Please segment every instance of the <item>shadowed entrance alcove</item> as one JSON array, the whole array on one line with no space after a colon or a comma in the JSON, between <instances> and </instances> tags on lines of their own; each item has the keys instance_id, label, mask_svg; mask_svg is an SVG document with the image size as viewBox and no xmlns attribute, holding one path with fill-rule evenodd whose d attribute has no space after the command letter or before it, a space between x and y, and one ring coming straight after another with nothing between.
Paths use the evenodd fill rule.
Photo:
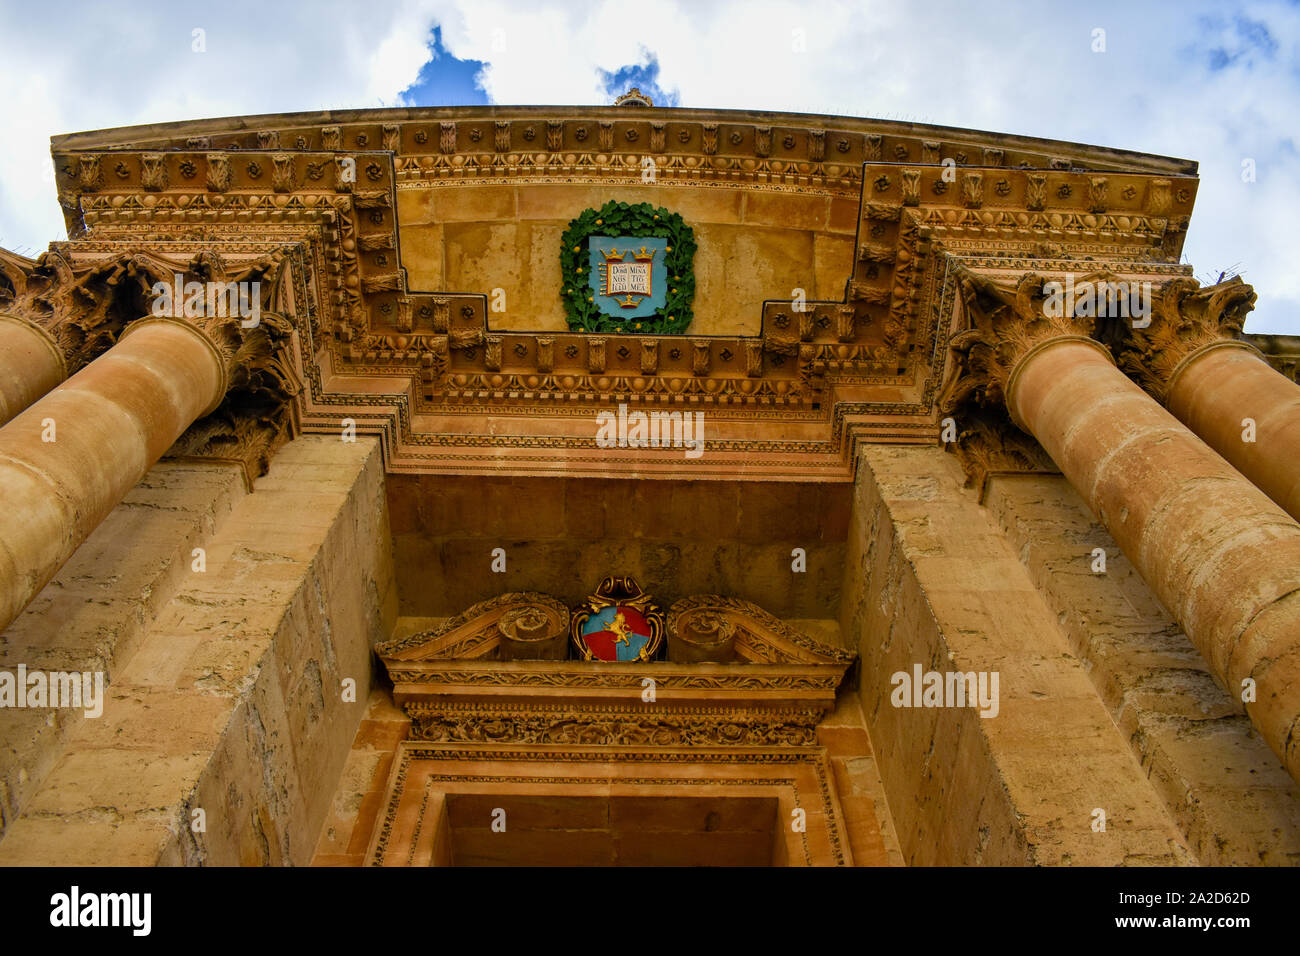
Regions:
<instances>
[{"instance_id":1,"label":"shadowed entrance alcove","mask_svg":"<svg viewBox=\"0 0 1300 956\"><path fill-rule=\"evenodd\" d=\"M777 825L778 798L711 796L687 797L618 795L582 796L454 793L446 795L446 861L451 866L549 865L560 859L571 865L604 866L765 866L784 856ZM442 847L435 847L435 860L442 855Z\"/></svg>"},{"instance_id":2,"label":"shadowed entrance alcove","mask_svg":"<svg viewBox=\"0 0 1300 956\"><path fill-rule=\"evenodd\" d=\"M528 865L743 865L820 866L853 865L846 828L827 753L820 747L712 748L446 744L407 741L400 745L365 861L374 866Z\"/></svg>"},{"instance_id":3,"label":"shadowed entrance alcove","mask_svg":"<svg viewBox=\"0 0 1300 956\"><path fill-rule=\"evenodd\" d=\"M710 593L683 598L668 609L666 659L592 660L564 653L587 615L548 595L513 591L475 605L434 628L380 644L378 651L393 685L393 699L409 716L411 739L399 743L366 859L373 865L557 864L562 865L838 865L852 862L827 754L818 744L817 726L831 711L855 655L802 632L750 602ZM606 578L593 597L614 594L657 620L659 612L641 603L641 588L630 579Z\"/></svg>"}]
</instances>

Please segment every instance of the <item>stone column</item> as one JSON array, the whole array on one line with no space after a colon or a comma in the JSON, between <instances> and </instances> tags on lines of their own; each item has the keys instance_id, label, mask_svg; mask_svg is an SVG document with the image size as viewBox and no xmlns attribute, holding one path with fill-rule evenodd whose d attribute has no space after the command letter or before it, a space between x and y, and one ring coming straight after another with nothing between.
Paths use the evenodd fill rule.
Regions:
<instances>
[{"instance_id":1,"label":"stone column","mask_svg":"<svg viewBox=\"0 0 1300 956\"><path fill-rule=\"evenodd\" d=\"M244 331L236 319L185 319L150 317L131 322L116 345L0 429L0 488L4 489L4 508L0 510L0 632L4 629L110 511L195 420L217 409L235 372L242 377L249 363L274 352L273 337L287 337L289 326L282 318L263 313L260 326Z\"/></svg>"},{"instance_id":2,"label":"stone column","mask_svg":"<svg viewBox=\"0 0 1300 956\"><path fill-rule=\"evenodd\" d=\"M965 307L961 330L951 340L959 362L956 376L946 388L941 407L955 413L963 402L1004 403L1014 422L1037 439L1174 616L1235 700L1244 700L1249 717L1295 779L1300 780L1300 526L1120 371L1105 348L1088 336L1094 320L1048 315L1040 277L1028 275L1007 286L967 272L962 279ZM1254 693L1242 694L1245 680L1253 681Z\"/></svg>"},{"instance_id":3,"label":"stone column","mask_svg":"<svg viewBox=\"0 0 1300 956\"><path fill-rule=\"evenodd\" d=\"M1273 369L1255 347L1240 338L1242 325L1256 298L1253 289L1237 278L1201 289L1193 279L1178 279L1166 285L1149 327L1131 329L1122 354L1123 366L1173 414L1293 517L1300 518L1300 387Z\"/></svg>"},{"instance_id":4,"label":"stone column","mask_svg":"<svg viewBox=\"0 0 1300 956\"><path fill-rule=\"evenodd\" d=\"M52 336L34 322L16 315L0 312L0 425L2 425L65 379L67 375L67 365L62 351Z\"/></svg>"}]
</instances>

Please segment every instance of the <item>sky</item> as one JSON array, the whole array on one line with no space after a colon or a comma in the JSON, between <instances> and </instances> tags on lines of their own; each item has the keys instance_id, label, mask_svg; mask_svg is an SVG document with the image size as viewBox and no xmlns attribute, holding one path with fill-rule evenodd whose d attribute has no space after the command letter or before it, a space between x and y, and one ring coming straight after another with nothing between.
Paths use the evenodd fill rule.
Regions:
<instances>
[{"instance_id":1,"label":"sky","mask_svg":"<svg viewBox=\"0 0 1300 956\"><path fill-rule=\"evenodd\" d=\"M1273 2L1236 4L1199 0L1070 3L954 0L790 3L771 0L598 1L420 0L408 3L321 1L298 5L266 0L213 3L149 2L108 4L69 0L36 13L29 3L0 0L0 100L7 112L0 148L0 245L31 256L65 235L48 153L50 135L127 125L245 114L387 106L603 104L637 84L659 105L834 113L1038 136L1163 154L1199 161L1201 182L1184 255L1202 281L1239 273L1260 295L1247 331L1300 334L1300 228L1291 220L1300 209L1300 161L1296 141L1300 107L1300 3Z\"/></svg>"}]
</instances>

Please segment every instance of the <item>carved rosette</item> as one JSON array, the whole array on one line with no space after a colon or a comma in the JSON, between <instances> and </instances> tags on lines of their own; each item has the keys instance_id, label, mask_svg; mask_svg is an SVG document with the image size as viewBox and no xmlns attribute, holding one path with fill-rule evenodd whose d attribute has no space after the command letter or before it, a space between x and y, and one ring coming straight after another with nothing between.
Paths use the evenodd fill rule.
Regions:
<instances>
[{"instance_id":1,"label":"carved rosette","mask_svg":"<svg viewBox=\"0 0 1300 956\"><path fill-rule=\"evenodd\" d=\"M391 668L401 661L494 658L508 654L501 646L505 633L502 624L509 628L512 636L505 639L516 641L512 651L525 644L545 649L551 626L557 622L561 628L561 650L567 650L569 612L567 607L552 596L537 592L508 592L475 604L435 628L378 644L376 650Z\"/></svg>"},{"instance_id":2,"label":"carved rosette","mask_svg":"<svg viewBox=\"0 0 1300 956\"><path fill-rule=\"evenodd\" d=\"M500 657L506 660L563 660L567 657L569 614L567 607L555 600L525 603L512 607L501 615L497 625L500 635Z\"/></svg>"},{"instance_id":3,"label":"carved rosette","mask_svg":"<svg viewBox=\"0 0 1300 956\"><path fill-rule=\"evenodd\" d=\"M941 412L948 414L969 401L982 406L1006 406L1008 389L1018 365L1035 350L1056 339L1085 339L1103 348L1090 337L1095 321L1090 317L1079 317L1048 307L1043 276L1028 273L1011 283L997 282L965 269L960 269L958 280L964 305L961 324L950 339L949 345L954 366L939 402Z\"/></svg>"},{"instance_id":4,"label":"carved rosette","mask_svg":"<svg viewBox=\"0 0 1300 956\"><path fill-rule=\"evenodd\" d=\"M669 659L675 663L726 662L734 660L735 627L719 612L705 608L696 608L679 615L668 635Z\"/></svg>"},{"instance_id":5,"label":"carved rosette","mask_svg":"<svg viewBox=\"0 0 1300 956\"><path fill-rule=\"evenodd\" d=\"M1228 347L1247 349L1265 358L1241 336L1246 317L1254 307L1256 295L1252 287L1237 277L1203 288L1196 280L1188 277L1175 279L1163 286L1157 298L1149 326L1142 328L1129 323L1125 336L1119 346L1120 366L1163 403L1181 370L1196 357L1211 348Z\"/></svg>"}]
</instances>

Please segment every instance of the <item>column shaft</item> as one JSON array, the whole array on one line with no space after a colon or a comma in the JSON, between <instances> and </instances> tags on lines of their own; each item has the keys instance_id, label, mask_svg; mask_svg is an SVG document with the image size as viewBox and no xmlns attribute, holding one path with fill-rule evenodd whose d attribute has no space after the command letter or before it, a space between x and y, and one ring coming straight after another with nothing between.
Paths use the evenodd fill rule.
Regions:
<instances>
[{"instance_id":1,"label":"column shaft","mask_svg":"<svg viewBox=\"0 0 1300 956\"><path fill-rule=\"evenodd\" d=\"M1121 372L1099 346L1073 337L1049 341L1028 353L1009 377L1006 401L1014 419L1031 431L1081 494L1234 696L1242 700L1244 678L1254 679L1257 699L1246 701L1247 713L1294 778L1300 781L1300 526Z\"/></svg>"},{"instance_id":2,"label":"column shaft","mask_svg":"<svg viewBox=\"0 0 1300 956\"><path fill-rule=\"evenodd\" d=\"M7 422L65 379L67 372L64 356L52 337L29 319L6 313L0 313L0 426Z\"/></svg>"},{"instance_id":3,"label":"column shaft","mask_svg":"<svg viewBox=\"0 0 1300 956\"><path fill-rule=\"evenodd\" d=\"M132 324L113 348L0 428L0 488L4 489L4 506L0 511L0 632L26 606L88 535L194 420L214 409L224 394L227 376L220 352L197 328L175 319L144 319Z\"/></svg>"},{"instance_id":4,"label":"column shaft","mask_svg":"<svg viewBox=\"0 0 1300 956\"><path fill-rule=\"evenodd\" d=\"M1174 375L1166 397L1166 405L1172 413L1292 516L1300 520L1300 387L1267 365L1253 350L1234 343L1225 343L1228 347L1209 347L1192 356ZM1253 435L1248 435L1245 419L1253 421Z\"/></svg>"}]
</instances>

